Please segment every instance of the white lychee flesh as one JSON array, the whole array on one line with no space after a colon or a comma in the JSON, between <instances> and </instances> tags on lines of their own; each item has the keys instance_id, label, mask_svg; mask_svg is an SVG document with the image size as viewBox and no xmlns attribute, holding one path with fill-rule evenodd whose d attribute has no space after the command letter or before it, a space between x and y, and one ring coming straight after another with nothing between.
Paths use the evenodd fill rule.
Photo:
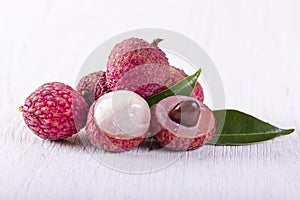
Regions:
<instances>
[{"instance_id":1,"label":"white lychee flesh","mask_svg":"<svg viewBox=\"0 0 300 200\"><path fill-rule=\"evenodd\" d=\"M120 91L111 92L104 96L96 103L94 115L96 122L101 129L111 136L118 136L123 138L127 138L138 137L144 134L148 130L150 122L150 110L148 105L146 101L141 97L135 93L130 91L122 90L118 90Z\"/></svg>"},{"instance_id":2,"label":"white lychee flesh","mask_svg":"<svg viewBox=\"0 0 300 200\"><path fill-rule=\"evenodd\" d=\"M86 131L88 137L92 144L107 151L118 152L128 150L139 145L144 140L148 133L150 125L150 120L151 116L150 109L146 101L140 96L132 91L124 90L118 90L106 94L100 97L91 107L88 116Z\"/></svg>"}]
</instances>

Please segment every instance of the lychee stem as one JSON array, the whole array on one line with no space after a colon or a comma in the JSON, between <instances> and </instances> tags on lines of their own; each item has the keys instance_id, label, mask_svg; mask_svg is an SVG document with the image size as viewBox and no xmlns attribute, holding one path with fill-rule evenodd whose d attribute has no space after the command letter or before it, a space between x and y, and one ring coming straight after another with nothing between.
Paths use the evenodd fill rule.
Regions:
<instances>
[{"instance_id":1,"label":"lychee stem","mask_svg":"<svg viewBox=\"0 0 300 200\"><path fill-rule=\"evenodd\" d=\"M157 38L153 40L151 44L152 45L157 47L158 45L163 39L159 38Z\"/></svg>"},{"instance_id":2,"label":"lychee stem","mask_svg":"<svg viewBox=\"0 0 300 200\"><path fill-rule=\"evenodd\" d=\"M23 110L23 106L19 106L19 108L18 108L21 113Z\"/></svg>"},{"instance_id":3,"label":"lychee stem","mask_svg":"<svg viewBox=\"0 0 300 200\"><path fill-rule=\"evenodd\" d=\"M81 96L84 97L86 96L86 93L84 89L81 93Z\"/></svg>"}]
</instances>

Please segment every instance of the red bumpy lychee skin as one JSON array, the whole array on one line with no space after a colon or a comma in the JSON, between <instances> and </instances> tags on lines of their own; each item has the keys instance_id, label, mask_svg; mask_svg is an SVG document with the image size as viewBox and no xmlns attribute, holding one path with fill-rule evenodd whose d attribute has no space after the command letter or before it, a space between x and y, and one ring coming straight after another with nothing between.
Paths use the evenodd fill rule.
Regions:
<instances>
[{"instance_id":1,"label":"red bumpy lychee skin","mask_svg":"<svg viewBox=\"0 0 300 200\"><path fill-rule=\"evenodd\" d=\"M91 106L91 104L101 96L109 91L109 90L106 83L106 77L105 72L101 71L97 71L99 72L94 72L87 75L81 78L76 87L76 89L86 101L89 106Z\"/></svg>"},{"instance_id":2,"label":"red bumpy lychee skin","mask_svg":"<svg viewBox=\"0 0 300 200\"><path fill-rule=\"evenodd\" d=\"M201 102L205 101L204 100L204 96L203 89L199 82L197 82L190 96L195 98L199 100ZM183 77L181 78L185 78L189 76L182 70L178 68L171 66ZM179 75L178 78L180 77ZM177 82L179 81L178 79Z\"/></svg>"},{"instance_id":3,"label":"red bumpy lychee skin","mask_svg":"<svg viewBox=\"0 0 300 200\"><path fill-rule=\"evenodd\" d=\"M147 98L156 94L170 87L188 76L184 71L172 66L168 66L160 64L144 64L146 65L141 65L131 69L121 77L115 87L116 90L121 90L123 89L133 91L135 92L144 98ZM204 97L203 90L199 82L197 82L190 96L196 98L203 103Z\"/></svg>"},{"instance_id":4,"label":"red bumpy lychee skin","mask_svg":"<svg viewBox=\"0 0 300 200\"><path fill-rule=\"evenodd\" d=\"M88 110L88 106L84 99L79 93L69 86L63 83L57 82L50 82L52 83L47 83L41 86L31 94L25 101L24 105L20 107L25 122L30 129L38 136L44 139L51 140L58 140L66 138L76 133L85 126Z\"/></svg>"},{"instance_id":5,"label":"red bumpy lychee skin","mask_svg":"<svg viewBox=\"0 0 300 200\"><path fill-rule=\"evenodd\" d=\"M102 96L96 101L92 105L89 111L86 128L86 134L92 144L97 147L110 152L120 152L129 150L137 146L143 142L148 133L150 125L150 118L151 116L150 109L146 101L138 95L130 91L119 90L117 91L108 93ZM128 134L128 129L133 129L134 134ZM131 102L136 102L130 106L124 105ZM122 95L122 93L128 93L129 95ZM121 93L121 97L117 95ZM133 117L133 119L129 117Z\"/></svg>"},{"instance_id":6,"label":"red bumpy lychee skin","mask_svg":"<svg viewBox=\"0 0 300 200\"><path fill-rule=\"evenodd\" d=\"M121 77L129 70L141 65L155 63L165 65L169 65L168 60L164 52L155 45L157 44L150 44L142 39L134 38L123 40L123 41L115 45L115 46L111 52L108 59L106 75L107 83L110 89L114 90L116 85Z\"/></svg>"},{"instance_id":7,"label":"red bumpy lychee skin","mask_svg":"<svg viewBox=\"0 0 300 200\"><path fill-rule=\"evenodd\" d=\"M216 125L216 121L214 116L211 110L205 105L203 103L192 97L180 96L172 96L162 100L157 104L153 108L151 114L151 128L154 135L159 144L169 149L174 150L190 150L195 149L200 147L210 140L213 135L215 131ZM169 116L170 111L179 103L188 100L196 101L199 106L200 110L200 115L196 125L192 127L187 127L172 120Z\"/></svg>"}]
</instances>

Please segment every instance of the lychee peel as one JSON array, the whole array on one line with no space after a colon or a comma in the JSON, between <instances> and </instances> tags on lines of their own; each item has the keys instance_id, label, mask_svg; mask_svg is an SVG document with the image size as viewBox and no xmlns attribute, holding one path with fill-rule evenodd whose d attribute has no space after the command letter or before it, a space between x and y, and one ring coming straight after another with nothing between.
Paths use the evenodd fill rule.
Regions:
<instances>
[{"instance_id":1,"label":"lychee peel","mask_svg":"<svg viewBox=\"0 0 300 200\"><path fill-rule=\"evenodd\" d=\"M22 114L25 122L28 127L38 136L44 139L53 140L57 140L66 138L76 133L85 126L88 110L88 106L84 99L80 95L79 93L69 86L63 83L57 82L50 82L52 83L47 83L41 86L31 94L26 100L24 104L21 108Z\"/></svg>"},{"instance_id":2,"label":"lychee peel","mask_svg":"<svg viewBox=\"0 0 300 200\"><path fill-rule=\"evenodd\" d=\"M211 110L205 105L201 102L197 101L200 107L200 115L198 123L195 127L186 127L173 121L167 116L170 111L179 102L185 100L195 99L196 98L181 96L171 96L161 101L152 108L151 117L151 127L152 133L160 145L172 150L190 150L198 148L202 146L211 139L215 131L216 125L216 121L214 116Z\"/></svg>"},{"instance_id":3,"label":"lychee peel","mask_svg":"<svg viewBox=\"0 0 300 200\"><path fill-rule=\"evenodd\" d=\"M197 82L190 96L195 98L202 102L204 101L204 96L203 89L200 83L198 82ZM188 76L183 70L172 66L172 68L173 68L181 75L178 75L178 79L180 76L180 79L186 78ZM177 80L177 82L179 81L181 80Z\"/></svg>"},{"instance_id":4,"label":"lychee peel","mask_svg":"<svg viewBox=\"0 0 300 200\"><path fill-rule=\"evenodd\" d=\"M129 150L137 146L143 142L148 133L150 125L150 109L145 100L134 92L122 90L108 93L102 96L92 104L88 116L86 128L86 134L93 145L110 152L119 152Z\"/></svg>"},{"instance_id":5,"label":"lychee peel","mask_svg":"<svg viewBox=\"0 0 300 200\"><path fill-rule=\"evenodd\" d=\"M168 65L168 59L163 51L154 44L150 44L142 39L134 38L123 40L123 41L115 45L108 58L106 75L107 83L110 89L114 90L117 83L122 76L131 69L135 68L134 67L146 64L150 64L155 63L159 64Z\"/></svg>"},{"instance_id":6,"label":"lychee peel","mask_svg":"<svg viewBox=\"0 0 300 200\"><path fill-rule=\"evenodd\" d=\"M87 75L81 78L76 87L76 89L86 101L89 106L96 100L101 96L109 91L108 87L106 83L106 77L105 72L101 71L97 71L99 72L94 72Z\"/></svg>"},{"instance_id":7,"label":"lychee peel","mask_svg":"<svg viewBox=\"0 0 300 200\"><path fill-rule=\"evenodd\" d=\"M188 76L184 71L172 66L152 63L153 64L147 64L141 65L131 69L120 78L118 82L115 86L115 90L120 90L124 89L133 91L140 95L144 98L148 98L170 87ZM203 90L199 82L197 82L190 96L197 98L201 103L204 99Z\"/></svg>"}]
</instances>

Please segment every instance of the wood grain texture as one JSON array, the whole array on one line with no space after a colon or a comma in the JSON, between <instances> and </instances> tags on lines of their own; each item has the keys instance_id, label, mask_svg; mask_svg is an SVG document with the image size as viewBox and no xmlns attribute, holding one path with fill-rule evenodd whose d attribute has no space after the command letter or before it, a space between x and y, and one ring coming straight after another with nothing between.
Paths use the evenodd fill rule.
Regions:
<instances>
[{"instance_id":1,"label":"wood grain texture","mask_svg":"<svg viewBox=\"0 0 300 200\"><path fill-rule=\"evenodd\" d=\"M193 0L175 3L171 1L153 1L141 7L139 1L128 3L124 1L87 1L83 4L78 1L30 1L1 1L0 12L0 145L0 199L176 199L299 199L300 181L300 145L299 140L300 120L300 83L299 79L300 53L300 17L298 1L199 1ZM74 86L77 74L85 58L96 46L111 36L130 29L135 29L142 27L159 27L174 30L184 34L196 41L205 49L216 65L223 80L225 90L227 107L239 109L284 128L296 128L296 133L265 142L246 146L209 146L207 155L203 155L201 150L184 152L176 162L168 167L157 172L137 175L119 172L111 169L98 162L76 136L62 142L50 142L39 139L26 127L17 109L24 101L28 94L46 81L61 81ZM137 156L143 153L140 148L127 154ZM153 12L150 17L145 11L144 6Z\"/></svg>"}]
</instances>

